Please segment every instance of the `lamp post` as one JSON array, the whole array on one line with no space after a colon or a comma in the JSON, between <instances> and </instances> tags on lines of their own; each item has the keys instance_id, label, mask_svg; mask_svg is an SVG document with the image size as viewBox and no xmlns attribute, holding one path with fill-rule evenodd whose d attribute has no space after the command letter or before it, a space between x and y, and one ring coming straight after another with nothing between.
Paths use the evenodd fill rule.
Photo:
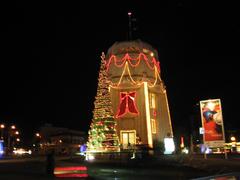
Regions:
<instances>
[{"instance_id":1,"label":"lamp post","mask_svg":"<svg viewBox=\"0 0 240 180\"><path fill-rule=\"evenodd\" d=\"M7 142L3 144L6 144L6 154L8 154L10 152L11 148L13 145L14 141L12 141L12 139L14 136L18 136L20 134L18 130L16 129L16 125L13 125L9 126L2 123L1 125L0 123L0 132L1 130L0 134L1 132L0 136L1 134L0 140L5 141Z\"/></svg>"},{"instance_id":2,"label":"lamp post","mask_svg":"<svg viewBox=\"0 0 240 180\"><path fill-rule=\"evenodd\" d=\"M36 152L40 153L39 152L40 148L41 137L42 137L40 133L35 133L35 144L33 145L37 146L35 148Z\"/></svg>"},{"instance_id":3,"label":"lamp post","mask_svg":"<svg viewBox=\"0 0 240 180\"><path fill-rule=\"evenodd\" d=\"M1 133L1 140L4 140L4 131L5 125L3 124L0 125Z\"/></svg>"},{"instance_id":4,"label":"lamp post","mask_svg":"<svg viewBox=\"0 0 240 180\"><path fill-rule=\"evenodd\" d=\"M131 12L128 12L129 24L129 29L128 36L128 40L131 40L132 38L132 16L131 18L132 14Z\"/></svg>"},{"instance_id":5,"label":"lamp post","mask_svg":"<svg viewBox=\"0 0 240 180\"><path fill-rule=\"evenodd\" d=\"M230 138L231 142L231 150L232 152L236 152L236 137L232 135Z\"/></svg>"},{"instance_id":6,"label":"lamp post","mask_svg":"<svg viewBox=\"0 0 240 180\"><path fill-rule=\"evenodd\" d=\"M11 125L8 130L8 135L7 150L7 154L10 152L11 148L11 139L13 136L14 135L19 135L19 131L14 131L16 130L16 126L15 125Z\"/></svg>"}]
</instances>

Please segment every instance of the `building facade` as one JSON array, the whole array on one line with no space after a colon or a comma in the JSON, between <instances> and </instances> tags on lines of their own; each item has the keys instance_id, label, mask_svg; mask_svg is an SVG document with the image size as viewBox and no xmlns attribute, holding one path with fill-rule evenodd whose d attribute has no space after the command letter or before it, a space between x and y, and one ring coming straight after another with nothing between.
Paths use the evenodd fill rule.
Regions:
<instances>
[{"instance_id":1,"label":"building facade","mask_svg":"<svg viewBox=\"0 0 240 180\"><path fill-rule=\"evenodd\" d=\"M127 148L130 145L139 145L141 144L146 146L152 148L161 142L163 142L165 137L173 137L172 127L171 122L166 89L160 75L160 67L158 59L158 52L148 44L138 40L136 41L117 42L110 47L105 58L109 80L111 81L110 90L113 109L115 115L115 119L117 123L117 132L121 144L123 148Z\"/></svg>"}]
</instances>

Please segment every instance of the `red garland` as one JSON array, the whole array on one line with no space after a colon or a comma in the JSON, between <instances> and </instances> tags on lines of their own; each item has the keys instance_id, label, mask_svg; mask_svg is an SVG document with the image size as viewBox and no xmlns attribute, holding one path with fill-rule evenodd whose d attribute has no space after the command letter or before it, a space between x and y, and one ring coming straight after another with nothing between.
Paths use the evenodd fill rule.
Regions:
<instances>
[{"instance_id":1,"label":"red garland","mask_svg":"<svg viewBox=\"0 0 240 180\"><path fill-rule=\"evenodd\" d=\"M109 58L108 62L105 62L107 70L108 72L110 64L111 64L113 60L115 65L115 66L119 67L123 67L123 66L127 60L132 67L137 67L142 59L143 60L144 60L149 68L152 70L154 70L154 64L157 68L160 73L160 62L158 61L153 57L152 56L152 60L149 60L145 54L141 53L139 54L137 58L134 58L130 57L128 53L126 53L124 57L121 59L116 59L118 58L114 55L113 55ZM153 64L153 66L151 65L150 64L149 62L151 62L151 64Z\"/></svg>"}]
</instances>

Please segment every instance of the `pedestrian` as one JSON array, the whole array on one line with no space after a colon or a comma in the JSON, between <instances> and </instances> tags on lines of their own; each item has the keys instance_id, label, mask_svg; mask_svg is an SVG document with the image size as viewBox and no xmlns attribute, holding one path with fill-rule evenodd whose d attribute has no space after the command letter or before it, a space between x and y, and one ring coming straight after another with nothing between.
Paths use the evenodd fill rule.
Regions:
<instances>
[{"instance_id":1,"label":"pedestrian","mask_svg":"<svg viewBox=\"0 0 240 180\"><path fill-rule=\"evenodd\" d=\"M52 176L54 176L55 160L54 154L54 150L50 151L47 155L46 160L46 171L47 175Z\"/></svg>"}]
</instances>

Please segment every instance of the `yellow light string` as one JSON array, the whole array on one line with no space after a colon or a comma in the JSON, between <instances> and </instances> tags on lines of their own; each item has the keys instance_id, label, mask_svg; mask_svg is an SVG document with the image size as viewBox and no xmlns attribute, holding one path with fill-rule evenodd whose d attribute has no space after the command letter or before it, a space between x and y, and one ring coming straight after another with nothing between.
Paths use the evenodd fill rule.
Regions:
<instances>
[{"instance_id":1,"label":"yellow light string","mask_svg":"<svg viewBox=\"0 0 240 180\"><path fill-rule=\"evenodd\" d=\"M130 77L130 78L134 84L137 84L136 81L135 82L131 75L130 70L128 64L128 62L126 62L128 73Z\"/></svg>"},{"instance_id":2,"label":"yellow light string","mask_svg":"<svg viewBox=\"0 0 240 180\"><path fill-rule=\"evenodd\" d=\"M127 65L126 67L127 63L126 61L126 63L123 70L122 74L118 83L117 86L119 86L125 73L126 69Z\"/></svg>"},{"instance_id":3,"label":"yellow light string","mask_svg":"<svg viewBox=\"0 0 240 180\"><path fill-rule=\"evenodd\" d=\"M141 87L142 84L143 86L143 82L139 82L139 83L134 80L131 74L127 60L124 67L124 68L119 81L118 81L117 85L114 85L113 82L111 86L110 84L110 87L115 89L119 89L121 87L119 87L122 81L122 79L126 72L126 70L130 78L131 82L134 85L138 85L136 86ZM149 83L147 84L149 88L152 88L156 86L158 80L158 78L161 83L162 81L162 80L160 76L159 71L156 65L154 67L154 74L155 78L154 83L147 82ZM162 82L161 84L161 89L162 93L166 93L165 87L164 89Z\"/></svg>"},{"instance_id":4,"label":"yellow light string","mask_svg":"<svg viewBox=\"0 0 240 180\"><path fill-rule=\"evenodd\" d=\"M166 93L166 89L163 87L163 83L161 83L161 89L163 93ZM160 82L162 82L161 78L159 74L157 74L160 80Z\"/></svg>"},{"instance_id":5,"label":"yellow light string","mask_svg":"<svg viewBox=\"0 0 240 180\"><path fill-rule=\"evenodd\" d=\"M118 82L116 87L119 87L120 83L121 84L123 76L125 75L127 69L127 72L131 80L131 84L132 83L135 85L141 86L143 83L144 82L137 83L133 78L130 71L129 66L127 61L125 65L119 81ZM151 87L155 87L156 84L159 77L159 79L161 83L161 79L160 76L158 72L158 70L156 66L154 66L154 71L155 79L153 84L147 83L149 84L148 87L153 88ZM114 87L112 84L111 87Z\"/></svg>"},{"instance_id":6,"label":"yellow light string","mask_svg":"<svg viewBox=\"0 0 240 180\"><path fill-rule=\"evenodd\" d=\"M153 87L156 85L157 81L157 77L159 77L160 82L161 80L159 74L157 71L156 66L154 66L155 72L154 71L155 76L155 80L153 84L152 85L149 83L148 87L152 88Z\"/></svg>"}]
</instances>

